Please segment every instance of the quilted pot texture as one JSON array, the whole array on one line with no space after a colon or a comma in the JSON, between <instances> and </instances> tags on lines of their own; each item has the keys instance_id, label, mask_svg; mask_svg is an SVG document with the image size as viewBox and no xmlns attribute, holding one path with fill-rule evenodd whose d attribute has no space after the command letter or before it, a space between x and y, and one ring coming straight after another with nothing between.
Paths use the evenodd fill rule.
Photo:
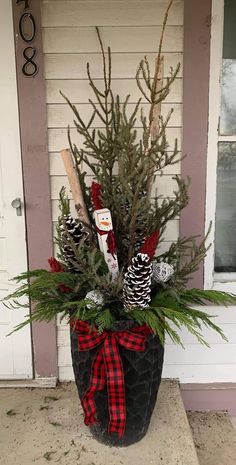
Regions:
<instances>
[{"instance_id":1,"label":"quilted pot texture","mask_svg":"<svg viewBox=\"0 0 236 465\"><path fill-rule=\"evenodd\" d=\"M111 446L128 446L142 439L145 435L148 429L150 421L156 401L161 378L163 363L164 349L159 340L155 335L151 334L146 338L146 347L145 351L130 351L119 345L119 351L123 366L125 390L126 414L126 423L124 435L120 438L116 433L108 434L107 430L109 421L108 398L106 387L103 391L98 391L95 395L95 399L97 414L97 423L90 427L91 432L98 441ZM71 351L74 374L80 400L89 387L92 363L98 348L86 351L78 351L78 337L77 333L71 331ZM125 322L121 326L119 322L120 329L116 328L116 330L126 330L130 328L130 322Z\"/></svg>"}]
</instances>

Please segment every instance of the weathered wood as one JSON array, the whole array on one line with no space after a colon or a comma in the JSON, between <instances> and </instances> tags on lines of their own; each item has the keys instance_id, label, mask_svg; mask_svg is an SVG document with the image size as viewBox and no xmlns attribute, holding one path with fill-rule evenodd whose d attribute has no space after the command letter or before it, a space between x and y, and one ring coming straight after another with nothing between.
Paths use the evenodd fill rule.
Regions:
<instances>
[{"instance_id":1,"label":"weathered wood","mask_svg":"<svg viewBox=\"0 0 236 465\"><path fill-rule=\"evenodd\" d=\"M75 207L78 213L79 218L84 224L89 226L90 224L86 206L85 204L81 187L78 177L75 170L73 159L71 152L68 148L61 150L61 154L64 165L67 175L72 195L75 203Z\"/></svg>"}]
</instances>

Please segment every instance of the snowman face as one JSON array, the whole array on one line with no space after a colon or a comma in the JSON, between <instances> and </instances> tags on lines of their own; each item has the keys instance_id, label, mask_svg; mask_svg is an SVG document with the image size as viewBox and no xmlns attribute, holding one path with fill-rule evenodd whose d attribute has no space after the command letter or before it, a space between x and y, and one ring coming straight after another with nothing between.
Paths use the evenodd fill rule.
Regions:
<instances>
[{"instance_id":1,"label":"snowman face","mask_svg":"<svg viewBox=\"0 0 236 465\"><path fill-rule=\"evenodd\" d=\"M104 208L104 210L98 213L98 218L97 216L98 222L98 227L103 231L108 231L112 229L112 226L110 213L107 209L107 212Z\"/></svg>"}]
</instances>

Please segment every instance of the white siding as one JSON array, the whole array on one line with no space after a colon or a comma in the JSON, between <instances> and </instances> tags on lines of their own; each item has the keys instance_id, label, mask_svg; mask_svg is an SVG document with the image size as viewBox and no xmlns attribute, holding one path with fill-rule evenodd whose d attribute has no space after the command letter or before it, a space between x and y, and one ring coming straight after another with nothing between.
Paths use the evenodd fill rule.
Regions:
<instances>
[{"instance_id":1,"label":"white siding","mask_svg":"<svg viewBox=\"0 0 236 465\"><path fill-rule=\"evenodd\" d=\"M216 314L219 316L215 319L215 323L220 325L229 341L228 343L224 342L217 334L209 330L204 331L205 337L210 344L210 348L205 347L198 344L194 337L184 329L181 334L185 349L175 345L167 338L165 350L165 361L163 373L163 377L170 378L179 378L182 383L195 383L236 382L236 306L227 311L224 307L211 307L203 309L211 314ZM69 339L68 328L64 322L58 332L58 355L61 379L73 379L70 354L68 349L69 345Z\"/></svg>"},{"instance_id":2,"label":"white siding","mask_svg":"<svg viewBox=\"0 0 236 465\"><path fill-rule=\"evenodd\" d=\"M134 78L139 60L146 54L153 69L160 28L167 1L108 0L85 1L77 0L43 0L42 10L48 114L48 126L53 222L57 221L58 211L58 194L62 185L68 185L59 152L63 148L68 146L67 137L67 125L71 123L73 140L80 146L82 142L73 127L73 116L59 93L60 89L72 102L77 104L84 117L88 118L90 110L88 99L92 96L86 77L86 62L90 62L92 76L99 82L102 77L101 59L94 26L99 26L105 46L112 45L112 62L113 90L121 96L122 102L127 94L131 95L130 108L140 95ZM166 346L164 376L180 378L181 382L219 382L236 381L236 311L209 307L209 313L221 315L217 320L230 340L229 344L224 343L216 334L206 331L206 337L211 345L211 349L203 348L185 330L182 335L186 350L175 346L168 340ZM183 22L183 1L175 1L170 16L164 43L165 67L164 72L166 76L171 65L175 67L178 62L183 63L182 54ZM170 147L172 147L177 136L181 148L182 104L182 78L183 70L181 66L180 73L163 107L163 115L172 107L175 109L167 134ZM58 322L58 344L59 376L61 380L73 379L69 345L69 334L67 324ZM174 187L172 176L180 172L180 164L165 169L164 176L158 179L157 186L163 196L171 195ZM178 235L178 220L169 223L165 237L166 241L161 244L161 250L165 250L169 247L170 241L174 241Z\"/></svg>"},{"instance_id":3,"label":"white siding","mask_svg":"<svg viewBox=\"0 0 236 465\"><path fill-rule=\"evenodd\" d=\"M168 1L113 1L68 1L43 0L42 5L42 13L48 117L48 130L51 184L52 211L54 226L59 213L58 206L59 191L62 185L68 185L59 151L68 146L67 137L67 125L71 124L73 140L81 147L82 142L74 127L73 115L59 92L61 90L71 101L79 106L82 116L88 120L90 113L88 99L92 97L86 74L86 63L90 62L92 76L99 82L102 77L102 65L98 41L96 35L95 26L99 26L105 48L110 44L112 51L112 63L113 91L121 96L121 102L130 93L130 111L140 95L135 80L136 69L141 58L147 54L153 71L163 15ZM163 47L165 58L164 75L168 75L170 67L175 67L179 61L182 66L183 30L183 1L176 1L170 15ZM163 115L167 114L170 109L175 108L168 130L168 139L171 149L177 136L181 145L182 105L182 69L162 109ZM69 347L68 326L58 323L58 343L59 375L60 379L70 379L72 375ZM165 169L163 177L159 177L157 182L158 190L164 197L171 196L175 187L172 176L180 173L180 164ZM159 248L164 252L178 236L178 219L168 225L164 241ZM91 183L91 174L88 170L88 182ZM144 111L148 111L147 105L144 101ZM92 124L96 127L97 121Z\"/></svg>"}]
</instances>

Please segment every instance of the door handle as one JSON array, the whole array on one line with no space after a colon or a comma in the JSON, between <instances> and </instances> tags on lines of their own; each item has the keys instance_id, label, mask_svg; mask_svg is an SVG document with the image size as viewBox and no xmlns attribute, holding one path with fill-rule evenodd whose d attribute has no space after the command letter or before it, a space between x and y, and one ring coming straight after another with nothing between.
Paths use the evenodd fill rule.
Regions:
<instances>
[{"instance_id":1,"label":"door handle","mask_svg":"<svg viewBox=\"0 0 236 465\"><path fill-rule=\"evenodd\" d=\"M20 198L15 198L11 203L12 207L16 209L16 212L17 216L22 216L22 203Z\"/></svg>"}]
</instances>

